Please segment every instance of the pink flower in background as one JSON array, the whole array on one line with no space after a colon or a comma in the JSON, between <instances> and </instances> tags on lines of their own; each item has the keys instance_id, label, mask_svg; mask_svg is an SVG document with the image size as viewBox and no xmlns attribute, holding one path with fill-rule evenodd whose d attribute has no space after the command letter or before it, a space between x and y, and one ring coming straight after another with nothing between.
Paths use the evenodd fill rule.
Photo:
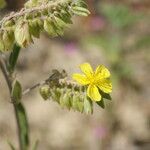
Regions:
<instances>
[{"instance_id":1,"label":"pink flower in background","mask_svg":"<svg viewBox=\"0 0 150 150\"><path fill-rule=\"evenodd\" d=\"M108 132L107 128L103 126L98 126L94 128L93 131L94 136L99 139L102 139L106 137Z\"/></svg>"},{"instance_id":2,"label":"pink flower in background","mask_svg":"<svg viewBox=\"0 0 150 150\"><path fill-rule=\"evenodd\" d=\"M68 42L70 43L66 43L64 47L64 51L65 50L67 54L71 55L74 54L77 50L78 52L78 49L76 43L72 42Z\"/></svg>"},{"instance_id":3,"label":"pink flower in background","mask_svg":"<svg viewBox=\"0 0 150 150\"><path fill-rule=\"evenodd\" d=\"M95 31L100 30L102 30L104 28L105 24L105 22L103 18L99 16L93 16L92 18L91 16L90 26L91 24L91 29Z\"/></svg>"}]
</instances>

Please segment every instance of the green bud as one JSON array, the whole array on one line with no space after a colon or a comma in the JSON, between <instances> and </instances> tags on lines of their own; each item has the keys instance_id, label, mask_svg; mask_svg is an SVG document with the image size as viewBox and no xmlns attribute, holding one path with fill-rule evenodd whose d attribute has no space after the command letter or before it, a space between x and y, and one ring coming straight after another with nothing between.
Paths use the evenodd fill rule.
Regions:
<instances>
[{"instance_id":1,"label":"green bud","mask_svg":"<svg viewBox=\"0 0 150 150\"><path fill-rule=\"evenodd\" d=\"M78 92L74 92L76 93L73 93L72 106L73 109L82 113L84 108L83 98Z\"/></svg>"},{"instance_id":2,"label":"green bud","mask_svg":"<svg viewBox=\"0 0 150 150\"><path fill-rule=\"evenodd\" d=\"M60 103L60 98L62 94L62 89L54 87L55 88L51 88L50 90L52 99L57 102Z\"/></svg>"},{"instance_id":3,"label":"green bud","mask_svg":"<svg viewBox=\"0 0 150 150\"><path fill-rule=\"evenodd\" d=\"M72 7L73 13L80 16L88 16L90 13L88 9L81 7L77 6L73 6L75 7Z\"/></svg>"},{"instance_id":4,"label":"green bud","mask_svg":"<svg viewBox=\"0 0 150 150\"><path fill-rule=\"evenodd\" d=\"M71 24L74 22L72 22L70 13L66 10L62 9L60 15L61 19L66 23Z\"/></svg>"},{"instance_id":5,"label":"green bud","mask_svg":"<svg viewBox=\"0 0 150 150\"><path fill-rule=\"evenodd\" d=\"M30 30L29 25L27 21L24 21L20 20L17 24L15 30L15 37L16 41L19 46L24 48L24 47L28 46L31 42L33 42L30 32Z\"/></svg>"},{"instance_id":6,"label":"green bud","mask_svg":"<svg viewBox=\"0 0 150 150\"><path fill-rule=\"evenodd\" d=\"M43 27L44 21L43 23L42 19L37 19L37 23L41 31L42 29L43 31Z\"/></svg>"},{"instance_id":7,"label":"green bud","mask_svg":"<svg viewBox=\"0 0 150 150\"><path fill-rule=\"evenodd\" d=\"M87 8L87 5L85 1L81 0L77 0L75 3L76 6L84 8Z\"/></svg>"},{"instance_id":8,"label":"green bud","mask_svg":"<svg viewBox=\"0 0 150 150\"><path fill-rule=\"evenodd\" d=\"M34 19L34 20L29 21L29 25L30 33L33 37L39 38L40 36L41 29L38 23L38 19Z\"/></svg>"},{"instance_id":9,"label":"green bud","mask_svg":"<svg viewBox=\"0 0 150 150\"><path fill-rule=\"evenodd\" d=\"M51 20L52 19L48 18L44 20L44 30L51 36L57 36L56 29L57 31L57 29L55 25Z\"/></svg>"},{"instance_id":10,"label":"green bud","mask_svg":"<svg viewBox=\"0 0 150 150\"><path fill-rule=\"evenodd\" d=\"M3 38L4 43L5 47L5 50L12 50L14 43L14 33L12 29L10 27L9 29L4 31Z\"/></svg>"},{"instance_id":11,"label":"green bud","mask_svg":"<svg viewBox=\"0 0 150 150\"><path fill-rule=\"evenodd\" d=\"M11 28L7 28L9 29L6 29L0 32L0 49L1 51L5 51L12 50L14 43L14 34L12 29Z\"/></svg>"},{"instance_id":12,"label":"green bud","mask_svg":"<svg viewBox=\"0 0 150 150\"><path fill-rule=\"evenodd\" d=\"M76 104L77 102L78 110L78 111L82 113L84 109L84 100L82 96L81 95L79 99L78 97Z\"/></svg>"},{"instance_id":13,"label":"green bud","mask_svg":"<svg viewBox=\"0 0 150 150\"><path fill-rule=\"evenodd\" d=\"M69 109L70 109L71 105L71 90L66 90L68 91L63 91L66 93L62 94L62 97L60 99L60 104L63 108L66 107Z\"/></svg>"},{"instance_id":14,"label":"green bud","mask_svg":"<svg viewBox=\"0 0 150 150\"><path fill-rule=\"evenodd\" d=\"M39 90L40 94L44 100L45 100L49 99L50 95L50 89L48 85L45 85L41 87L40 88Z\"/></svg>"},{"instance_id":15,"label":"green bud","mask_svg":"<svg viewBox=\"0 0 150 150\"><path fill-rule=\"evenodd\" d=\"M80 99L79 94L78 92L74 92L73 94L72 103L72 107L74 110L78 110L78 104L77 103L79 100Z\"/></svg>"},{"instance_id":16,"label":"green bud","mask_svg":"<svg viewBox=\"0 0 150 150\"><path fill-rule=\"evenodd\" d=\"M65 28L63 27L68 27L68 26L60 17L56 16L54 16L55 21L57 25L57 26L61 27L59 28L63 30Z\"/></svg>"},{"instance_id":17,"label":"green bud","mask_svg":"<svg viewBox=\"0 0 150 150\"><path fill-rule=\"evenodd\" d=\"M91 100L87 97L85 97L84 102L84 112L87 114L92 114L93 112L93 104Z\"/></svg>"}]
</instances>

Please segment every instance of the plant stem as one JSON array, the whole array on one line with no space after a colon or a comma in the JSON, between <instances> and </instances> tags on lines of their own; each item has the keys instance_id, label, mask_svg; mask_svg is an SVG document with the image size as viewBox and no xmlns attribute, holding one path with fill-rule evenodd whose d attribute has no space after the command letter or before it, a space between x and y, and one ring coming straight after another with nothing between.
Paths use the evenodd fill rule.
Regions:
<instances>
[{"instance_id":1,"label":"plant stem","mask_svg":"<svg viewBox=\"0 0 150 150\"><path fill-rule=\"evenodd\" d=\"M28 135L28 124L25 110L22 104L21 103L17 104L13 103L15 114L17 125L18 130L18 134L19 142L20 150L27 150L29 144ZM1 69L7 84L9 89L10 95L11 95L12 91L12 82L13 84L12 72L9 72L6 66L6 64L2 57L1 56L0 54L0 67ZM12 97L10 96L12 103L13 101ZM16 60L18 58L17 56ZM18 52L19 54L19 51Z\"/></svg>"}]
</instances>

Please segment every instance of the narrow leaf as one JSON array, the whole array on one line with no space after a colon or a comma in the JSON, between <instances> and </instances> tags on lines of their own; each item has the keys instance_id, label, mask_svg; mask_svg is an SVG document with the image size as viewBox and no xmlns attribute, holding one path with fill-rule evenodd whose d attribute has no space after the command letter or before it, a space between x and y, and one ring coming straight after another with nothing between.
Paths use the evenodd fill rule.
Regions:
<instances>
[{"instance_id":1,"label":"narrow leaf","mask_svg":"<svg viewBox=\"0 0 150 150\"><path fill-rule=\"evenodd\" d=\"M20 103L22 96L22 88L20 83L16 80L17 81L14 81L12 89L12 91L11 95L13 99L13 102L16 104Z\"/></svg>"},{"instance_id":2,"label":"narrow leaf","mask_svg":"<svg viewBox=\"0 0 150 150\"><path fill-rule=\"evenodd\" d=\"M16 64L19 54L21 48L17 45L15 44L13 48L13 50L10 55L9 60L8 68L10 72L13 72L16 65Z\"/></svg>"},{"instance_id":3,"label":"narrow leaf","mask_svg":"<svg viewBox=\"0 0 150 150\"><path fill-rule=\"evenodd\" d=\"M15 105L15 110L18 122L18 125L20 129L20 137L21 149L24 150L28 150L29 144L29 131L28 126L26 113L24 107L20 102L18 105Z\"/></svg>"},{"instance_id":4,"label":"narrow leaf","mask_svg":"<svg viewBox=\"0 0 150 150\"><path fill-rule=\"evenodd\" d=\"M32 150L37 150L39 142L39 140L36 140L33 146Z\"/></svg>"},{"instance_id":5,"label":"narrow leaf","mask_svg":"<svg viewBox=\"0 0 150 150\"><path fill-rule=\"evenodd\" d=\"M101 90L100 93L102 96L104 98L108 100L112 100L111 96L110 95L110 94L102 92Z\"/></svg>"},{"instance_id":6,"label":"narrow leaf","mask_svg":"<svg viewBox=\"0 0 150 150\"><path fill-rule=\"evenodd\" d=\"M16 150L12 143L9 141L7 141L8 145L9 145L11 150Z\"/></svg>"},{"instance_id":7,"label":"narrow leaf","mask_svg":"<svg viewBox=\"0 0 150 150\"><path fill-rule=\"evenodd\" d=\"M100 107L104 109L105 107L104 100L102 98L101 100L96 102Z\"/></svg>"}]
</instances>

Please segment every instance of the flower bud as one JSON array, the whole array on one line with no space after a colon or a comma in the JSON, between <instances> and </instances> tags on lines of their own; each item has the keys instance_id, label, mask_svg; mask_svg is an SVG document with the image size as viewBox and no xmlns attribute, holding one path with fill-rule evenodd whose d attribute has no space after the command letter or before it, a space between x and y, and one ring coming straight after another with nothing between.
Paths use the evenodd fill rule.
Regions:
<instances>
[{"instance_id":1,"label":"flower bud","mask_svg":"<svg viewBox=\"0 0 150 150\"><path fill-rule=\"evenodd\" d=\"M50 89L52 99L57 102L60 103L60 98L62 94L62 89L54 87Z\"/></svg>"},{"instance_id":2,"label":"flower bud","mask_svg":"<svg viewBox=\"0 0 150 150\"><path fill-rule=\"evenodd\" d=\"M66 107L69 109L70 109L71 105L71 90L68 89L67 91L63 91L66 93L62 94L62 97L60 99L60 104L63 108Z\"/></svg>"},{"instance_id":3,"label":"flower bud","mask_svg":"<svg viewBox=\"0 0 150 150\"><path fill-rule=\"evenodd\" d=\"M14 43L14 33L12 29L10 27L9 29L4 31L3 38L4 43L5 47L5 50L12 50Z\"/></svg>"},{"instance_id":4,"label":"flower bud","mask_svg":"<svg viewBox=\"0 0 150 150\"><path fill-rule=\"evenodd\" d=\"M9 29L6 29L0 32L0 49L1 51L5 51L12 50L14 43L14 34L12 29L11 28L7 28Z\"/></svg>"},{"instance_id":5,"label":"flower bud","mask_svg":"<svg viewBox=\"0 0 150 150\"><path fill-rule=\"evenodd\" d=\"M93 112L93 104L91 100L87 97L85 97L84 102L84 112L87 114L92 114Z\"/></svg>"},{"instance_id":6,"label":"flower bud","mask_svg":"<svg viewBox=\"0 0 150 150\"><path fill-rule=\"evenodd\" d=\"M40 94L44 100L45 100L49 99L50 95L50 90L48 85L45 85L41 87L40 88L39 90Z\"/></svg>"},{"instance_id":7,"label":"flower bud","mask_svg":"<svg viewBox=\"0 0 150 150\"><path fill-rule=\"evenodd\" d=\"M34 20L29 21L29 25L30 33L33 37L39 38L41 29L39 26L38 21L38 19L34 19Z\"/></svg>"},{"instance_id":8,"label":"flower bud","mask_svg":"<svg viewBox=\"0 0 150 150\"><path fill-rule=\"evenodd\" d=\"M56 29L57 29L53 22L52 22L50 18L48 18L44 20L44 29L49 35L53 36L57 36Z\"/></svg>"},{"instance_id":9,"label":"flower bud","mask_svg":"<svg viewBox=\"0 0 150 150\"><path fill-rule=\"evenodd\" d=\"M33 42L30 32L29 25L27 21L24 21L20 20L17 24L15 30L15 36L16 42L17 42L19 46L23 47L23 48L30 44L32 42Z\"/></svg>"}]
</instances>

